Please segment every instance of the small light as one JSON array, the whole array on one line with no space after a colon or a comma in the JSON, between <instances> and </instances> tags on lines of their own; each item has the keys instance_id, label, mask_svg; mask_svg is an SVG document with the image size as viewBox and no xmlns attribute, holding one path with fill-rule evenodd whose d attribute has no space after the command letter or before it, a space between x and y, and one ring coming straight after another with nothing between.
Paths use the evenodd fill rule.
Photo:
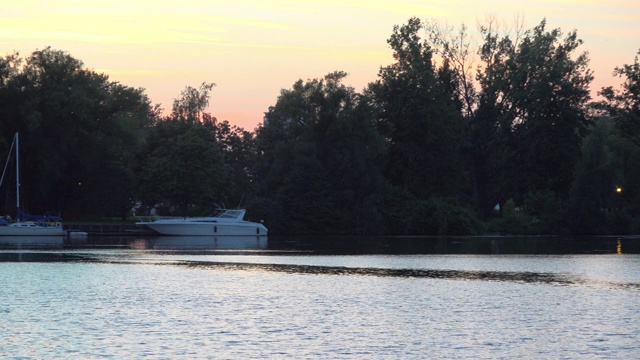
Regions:
<instances>
[{"instance_id":1,"label":"small light","mask_svg":"<svg viewBox=\"0 0 640 360\"><path fill-rule=\"evenodd\" d=\"M616 187L616 191L617 193L621 193L622 192L622 188L620 187Z\"/></svg>"}]
</instances>

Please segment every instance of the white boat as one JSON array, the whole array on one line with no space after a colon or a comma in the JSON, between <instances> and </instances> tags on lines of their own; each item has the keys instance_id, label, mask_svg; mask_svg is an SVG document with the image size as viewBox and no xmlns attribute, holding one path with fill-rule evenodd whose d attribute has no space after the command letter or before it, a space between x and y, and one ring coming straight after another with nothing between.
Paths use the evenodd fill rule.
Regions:
<instances>
[{"instance_id":1,"label":"white boat","mask_svg":"<svg viewBox=\"0 0 640 360\"><path fill-rule=\"evenodd\" d=\"M16 174L16 205L17 213L15 222L11 221L7 218L0 220L0 236L62 236L64 233L60 217L49 214L35 216L24 213L20 207L20 179L19 156L19 136L16 132L0 181L0 187L4 180L4 178L11 156L11 152L15 150Z\"/></svg>"},{"instance_id":2,"label":"white boat","mask_svg":"<svg viewBox=\"0 0 640 360\"><path fill-rule=\"evenodd\" d=\"M204 217L192 217L161 219L150 221L137 222L136 225L144 226L161 235L186 236L247 236L251 235L266 236L268 231L266 227L261 223L251 222L243 220L246 210L244 209L218 209L215 213L210 216Z\"/></svg>"},{"instance_id":3,"label":"white boat","mask_svg":"<svg viewBox=\"0 0 640 360\"><path fill-rule=\"evenodd\" d=\"M61 236L65 234L61 224L59 222L53 223L45 223L38 221L20 221L9 223L5 222L0 224L0 236Z\"/></svg>"}]
</instances>

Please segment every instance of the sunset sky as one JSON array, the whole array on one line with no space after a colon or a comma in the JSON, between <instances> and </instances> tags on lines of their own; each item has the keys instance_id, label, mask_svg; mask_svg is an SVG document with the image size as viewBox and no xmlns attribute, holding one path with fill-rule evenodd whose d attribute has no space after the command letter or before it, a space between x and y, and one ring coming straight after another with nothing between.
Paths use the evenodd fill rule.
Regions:
<instances>
[{"instance_id":1,"label":"sunset sky","mask_svg":"<svg viewBox=\"0 0 640 360\"><path fill-rule=\"evenodd\" d=\"M492 16L504 25L512 25L516 18L523 18L527 29L538 25L543 18L547 18L547 29L560 28L564 34L575 29L584 43L580 50L589 52L595 79L591 87L594 92L604 86L617 86L622 80L611 76L614 67L631 63L640 47L640 0L479 0L473 1L451 0L371 0L367 1L335 0L294 1L288 0L252 1L184 0L180 1L112 0L108 1L78 0L3 0L0 4L0 56L17 52L23 57L48 46L68 53L89 68L125 85L144 89L154 104L160 103L167 111L186 85L197 87L204 81L218 84L211 92L209 112L220 120L252 130L261 122L268 107L275 104L281 89L289 89L296 80L319 78L332 71L341 70L350 74L345 82L359 91L376 79L379 68L392 63L392 54L386 42L394 26L404 24L412 15L458 28L463 22L475 36L477 24Z\"/></svg>"}]
</instances>

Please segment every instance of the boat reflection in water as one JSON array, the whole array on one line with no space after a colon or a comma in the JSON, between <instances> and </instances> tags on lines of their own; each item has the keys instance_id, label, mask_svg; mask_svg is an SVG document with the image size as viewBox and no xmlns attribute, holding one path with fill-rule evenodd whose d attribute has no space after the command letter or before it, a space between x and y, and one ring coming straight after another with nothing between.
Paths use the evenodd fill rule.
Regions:
<instances>
[{"instance_id":1,"label":"boat reflection in water","mask_svg":"<svg viewBox=\"0 0 640 360\"><path fill-rule=\"evenodd\" d=\"M65 236L2 236L0 239L0 249L24 249L28 250L35 249L56 249L63 248Z\"/></svg>"},{"instance_id":2,"label":"boat reflection in water","mask_svg":"<svg viewBox=\"0 0 640 360\"><path fill-rule=\"evenodd\" d=\"M217 250L230 249L237 250L241 249L252 250L256 250L267 249L267 245L268 241L267 236L162 236L145 239L145 246L147 249L164 250Z\"/></svg>"}]
</instances>

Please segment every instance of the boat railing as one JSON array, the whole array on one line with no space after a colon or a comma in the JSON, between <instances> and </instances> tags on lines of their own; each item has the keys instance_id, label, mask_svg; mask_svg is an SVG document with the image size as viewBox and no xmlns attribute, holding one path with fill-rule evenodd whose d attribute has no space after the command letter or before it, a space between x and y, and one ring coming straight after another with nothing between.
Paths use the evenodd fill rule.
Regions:
<instances>
[{"instance_id":1,"label":"boat railing","mask_svg":"<svg viewBox=\"0 0 640 360\"><path fill-rule=\"evenodd\" d=\"M143 216L137 215L136 217L138 220L138 222L152 222L157 220L170 219L175 219L182 218L184 217L172 216L163 216L157 215Z\"/></svg>"}]
</instances>

